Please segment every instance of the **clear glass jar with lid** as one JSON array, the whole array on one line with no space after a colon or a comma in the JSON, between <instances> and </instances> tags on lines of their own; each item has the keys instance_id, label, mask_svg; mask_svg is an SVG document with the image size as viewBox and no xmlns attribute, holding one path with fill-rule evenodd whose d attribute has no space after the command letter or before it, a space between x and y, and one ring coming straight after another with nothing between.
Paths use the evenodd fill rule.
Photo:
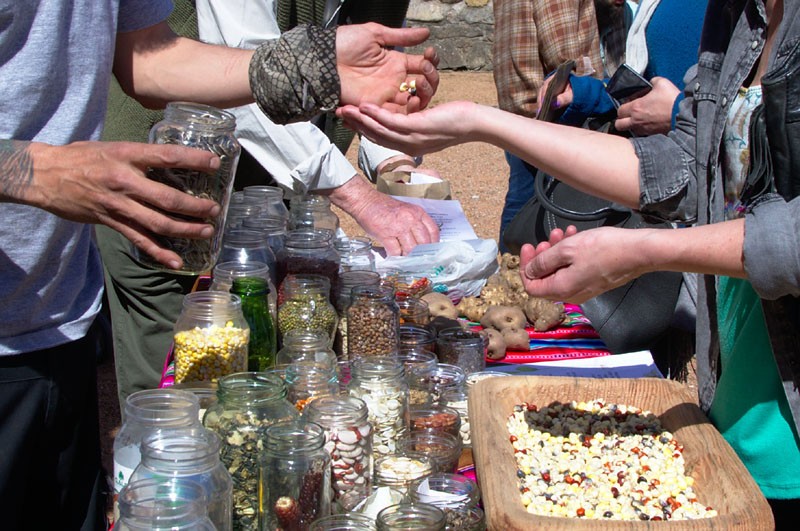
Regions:
<instances>
[{"instance_id":1,"label":"clear glass jar with lid","mask_svg":"<svg viewBox=\"0 0 800 531\"><path fill-rule=\"evenodd\" d=\"M214 291L196 291L188 294L184 297L182 311L174 326L173 351L176 383L203 381L214 381L225 375L246 370L249 338L249 328L242 311L240 298L233 294Z\"/></svg>"},{"instance_id":2,"label":"clear glass jar with lid","mask_svg":"<svg viewBox=\"0 0 800 531\"><path fill-rule=\"evenodd\" d=\"M318 398L337 395L339 391L337 366L330 366L313 362L299 361L289 364L286 368L284 379L287 387L287 398L296 408L301 413L307 405Z\"/></svg>"},{"instance_id":3,"label":"clear glass jar with lid","mask_svg":"<svg viewBox=\"0 0 800 531\"><path fill-rule=\"evenodd\" d=\"M331 208L331 202L329 198L323 195L313 193L304 195L296 194L290 199L289 214L289 229L307 229L328 230L335 236L338 231L340 226L340 222L338 217Z\"/></svg>"},{"instance_id":4,"label":"clear glass jar with lid","mask_svg":"<svg viewBox=\"0 0 800 531\"><path fill-rule=\"evenodd\" d=\"M287 332L283 338L283 345L276 357L276 368L285 368L290 364L299 362L310 363L315 363L323 367L336 368L338 363L337 357L328 344L328 336L324 331L315 329L295 329Z\"/></svg>"},{"instance_id":5,"label":"clear glass jar with lid","mask_svg":"<svg viewBox=\"0 0 800 531\"><path fill-rule=\"evenodd\" d=\"M198 397L184 390L169 389L151 389L134 392L127 397L123 409L123 423L114 440L113 448L114 476L114 496L116 500L122 490L129 481L132 474L141 461L141 442L148 433L177 428L200 427ZM118 513L117 503L113 512Z\"/></svg>"},{"instance_id":6,"label":"clear glass jar with lid","mask_svg":"<svg viewBox=\"0 0 800 531\"><path fill-rule=\"evenodd\" d=\"M174 429L151 433L144 438L141 445L142 458L139 465L132 474L131 481L154 478L160 479L193 480L202 486L207 500L207 509L209 517L219 531L228 531L232 529L232 478L220 461L219 456L221 441L217 434L203 427Z\"/></svg>"},{"instance_id":7,"label":"clear glass jar with lid","mask_svg":"<svg viewBox=\"0 0 800 531\"><path fill-rule=\"evenodd\" d=\"M369 412L368 419L373 428L373 454L374 458L393 453L397 447L397 443L408 432L408 387L404 377L403 365L395 357L385 356L378 356L351 361L350 374L351 378L348 387L348 394L365 402Z\"/></svg>"},{"instance_id":8,"label":"clear glass jar with lid","mask_svg":"<svg viewBox=\"0 0 800 531\"><path fill-rule=\"evenodd\" d=\"M372 452L372 427L368 420L368 409L365 402L357 398L346 396L329 396L316 399L307 405L302 416L306 420L319 424L325 432L325 448L331 456L332 488L333 512L342 513L350 511L370 495L371 486Z\"/></svg>"},{"instance_id":9,"label":"clear glass jar with lid","mask_svg":"<svg viewBox=\"0 0 800 531\"><path fill-rule=\"evenodd\" d=\"M375 519L359 513L348 513L346 514L335 514L315 520L310 526L309 531L376 531L375 523Z\"/></svg>"},{"instance_id":10,"label":"clear glass jar with lid","mask_svg":"<svg viewBox=\"0 0 800 531\"><path fill-rule=\"evenodd\" d=\"M278 186L260 185L250 185L243 188L243 194L245 198L251 198L259 202L262 206L262 211L267 215L279 217L288 221L289 217L289 211L284 202L284 190Z\"/></svg>"},{"instance_id":11,"label":"clear glass jar with lid","mask_svg":"<svg viewBox=\"0 0 800 531\"><path fill-rule=\"evenodd\" d=\"M219 457L230 473L234 481L233 496L233 521L235 529L258 529L259 504L258 491L260 465L257 460L268 427L279 421L296 419L300 416L296 409L286 398L286 385L278 375L270 373L246 372L229 375L218 380L218 401L207 410L203 423L205 427L216 432L223 441Z\"/></svg>"},{"instance_id":12,"label":"clear glass jar with lid","mask_svg":"<svg viewBox=\"0 0 800 531\"><path fill-rule=\"evenodd\" d=\"M347 237L339 238L334 241L334 245L340 257L340 274L344 272L357 270L376 271L375 260L372 251L372 243L368 238L359 236L355 237Z\"/></svg>"},{"instance_id":13,"label":"clear glass jar with lid","mask_svg":"<svg viewBox=\"0 0 800 531\"><path fill-rule=\"evenodd\" d=\"M378 531L396 531L413 529L423 531L433 531L444 530L446 521L444 513L438 508L428 504L407 502L385 508L378 515L376 523Z\"/></svg>"},{"instance_id":14,"label":"clear glass jar with lid","mask_svg":"<svg viewBox=\"0 0 800 531\"><path fill-rule=\"evenodd\" d=\"M386 355L396 355L399 345L398 337L399 331L399 309L395 301L393 289L381 286L358 286L353 288L351 292L352 300L346 311L347 321L347 338L348 356L351 360L356 358Z\"/></svg>"},{"instance_id":15,"label":"clear glass jar with lid","mask_svg":"<svg viewBox=\"0 0 800 531\"><path fill-rule=\"evenodd\" d=\"M263 443L259 489L259 496L262 501L263 512L260 517L262 529L306 530L314 520L330 515L330 456L323 447L325 439L323 428L317 424L300 419L276 423L267 429Z\"/></svg>"},{"instance_id":16,"label":"clear glass jar with lid","mask_svg":"<svg viewBox=\"0 0 800 531\"><path fill-rule=\"evenodd\" d=\"M160 479L145 479L129 483L119 496L120 517L115 520L114 531L213 531L217 529L208 516L206 507L207 499L202 486L190 480Z\"/></svg>"},{"instance_id":17,"label":"clear glass jar with lid","mask_svg":"<svg viewBox=\"0 0 800 531\"><path fill-rule=\"evenodd\" d=\"M338 283L333 289L333 302L339 318L337 329L334 341L334 350L339 357L348 359L347 342L347 318L346 311L352 300L352 290L354 287L367 285L374 286L380 285L381 280L380 276L377 272L364 270L351 270L340 273Z\"/></svg>"},{"instance_id":18,"label":"clear glass jar with lid","mask_svg":"<svg viewBox=\"0 0 800 531\"><path fill-rule=\"evenodd\" d=\"M283 249L277 254L277 279L279 290L284 279L289 275L311 274L325 276L329 281L331 286L335 286L338 280L339 262L339 257L333 245L333 237L331 232L326 230L306 229L297 229L286 232Z\"/></svg>"},{"instance_id":19,"label":"clear glass jar with lid","mask_svg":"<svg viewBox=\"0 0 800 531\"><path fill-rule=\"evenodd\" d=\"M234 135L236 120L233 114L207 105L185 102L172 102L167 104L163 119L151 128L149 138L150 144L169 144L185 146L212 152L220 158L220 167L212 173L180 168L148 168L148 178L194 196L215 201L222 207L218 215L205 221L215 227L215 235L210 239L197 239L179 238L157 235L152 236L160 247L172 250L182 258L183 264L178 273L194 275L210 271L217 259L225 220L233 187L233 179L241 150L240 146ZM134 246L132 255L144 265L158 269L166 267Z\"/></svg>"},{"instance_id":20,"label":"clear glass jar with lid","mask_svg":"<svg viewBox=\"0 0 800 531\"><path fill-rule=\"evenodd\" d=\"M304 330L321 331L326 334L328 344L332 347L338 320L337 312L330 300L330 284L328 279L322 275L302 274L294 274L287 277L283 283L283 300L279 293L278 320L278 329L282 338L292 330Z\"/></svg>"}]
</instances>

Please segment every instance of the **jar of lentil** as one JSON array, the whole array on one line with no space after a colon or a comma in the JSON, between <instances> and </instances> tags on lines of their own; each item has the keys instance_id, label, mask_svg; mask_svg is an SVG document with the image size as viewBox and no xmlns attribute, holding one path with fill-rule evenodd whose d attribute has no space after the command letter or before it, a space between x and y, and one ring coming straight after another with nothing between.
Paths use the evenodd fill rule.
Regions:
<instances>
[{"instance_id":1,"label":"jar of lentil","mask_svg":"<svg viewBox=\"0 0 800 531\"><path fill-rule=\"evenodd\" d=\"M258 529L259 507L258 489L260 468L258 457L268 427L279 421L296 419L300 416L296 409L286 398L286 387L281 377L271 373L246 372L225 376L218 381L218 401L208 409L204 418L204 425L219 435L223 442L219 456L233 478L233 521L235 529Z\"/></svg>"},{"instance_id":2,"label":"jar of lentil","mask_svg":"<svg viewBox=\"0 0 800 531\"><path fill-rule=\"evenodd\" d=\"M337 368L338 360L334 352L329 346L328 337L324 331L315 329L294 329L288 331L283 340L283 345L276 355L276 367L285 368L294 363L314 363L323 368Z\"/></svg>"},{"instance_id":3,"label":"jar of lentil","mask_svg":"<svg viewBox=\"0 0 800 531\"><path fill-rule=\"evenodd\" d=\"M152 478L173 478L179 480L189 479L195 481L202 486L207 499L208 516L219 531L230 531L232 527L232 478L219 459L221 440L216 433L202 427L167 430L150 434L143 439L141 446L142 457L141 462L131 476L131 481Z\"/></svg>"},{"instance_id":4,"label":"jar of lentil","mask_svg":"<svg viewBox=\"0 0 800 531\"><path fill-rule=\"evenodd\" d=\"M398 531L411 529L425 531L433 531L444 530L446 521L444 513L438 508L431 505L420 503L403 503L388 507L379 513L377 519L377 527L378 531Z\"/></svg>"},{"instance_id":5,"label":"jar of lentil","mask_svg":"<svg viewBox=\"0 0 800 531\"><path fill-rule=\"evenodd\" d=\"M422 452L417 452L406 450L399 450L392 454L383 456L375 460L373 471L375 487L389 487L408 496L410 486L416 481L433 473L435 469L435 464L431 457Z\"/></svg>"},{"instance_id":6,"label":"jar of lentil","mask_svg":"<svg viewBox=\"0 0 800 531\"><path fill-rule=\"evenodd\" d=\"M371 485L372 453L372 427L368 420L368 409L365 402L357 398L346 396L329 396L317 399L307 405L303 412L303 418L321 425L325 432L325 448L331 456L332 487L333 511L342 513L350 511L369 496Z\"/></svg>"},{"instance_id":7,"label":"jar of lentil","mask_svg":"<svg viewBox=\"0 0 800 531\"><path fill-rule=\"evenodd\" d=\"M367 237L354 237L350 238L344 237L335 240L334 245L340 257L340 275L345 272L358 270L375 271L375 259L372 252L372 243Z\"/></svg>"},{"instance_id":8,"label":"jar of lentil","mask_svg":"<svg viewBox=\"0 0 800 531\"><path fill-rule=\"evenodd\" d=\"M346 514L335 514L315 520L310 526L309 531L376 531L375 520L365 515L357 513L348 513Z\"/></svg>"},{"instance_id":9,"label":"jar of lentil","mask_svg":"<svg viewBox=\"0 0 800 531\"><path fill-rule=\"evenodd\" d=\"M339 229L340 223L338 216L331 210L331 202L329 198L323 195L313 193L304 195L296 194L290 199L289 214L289 229L305 229L328 230L335 236Z\"/></svg>"},{"instance_id":10,"label":"jar of lentil","mask_svg":"<svg viewBox=\"0 0 800 531\"><path fill-rule=\"evenodd\" d=\"M415 406L410 406L410 428L411 432L418 431L425 431L442 432L447 433L456 437L460 437L460 417L457 411L449 407L442 405L440 400L440 403L435 405Z\"/></svg>"},{"instance_id":11,"label":"jar of lentil","mask_svg":"<svg viewBox=\"0 0 800 531\"><path fill-rule=\"evenodd\" d=\"M467 391L460 389L451 389L444 392L440 397L439 403L444 405L458 412L460 419L459 435L462 441L463 446L467 448L471 448L471 433L468 408L468 395Z\"/></svg>"},{"instance_id":12,"label":"jar of lentil","mask_svg":"<svg viewBox=\"0 0 800 531\"><path fill-rule=\"evenodd\" d=\"M146 530L163 531L213 531L217 529L207 515L207 500L203 487L194 481L188 480L162 479L151 478L129 483L123 490L119 496L120 517L115 520L114 531L142 531Z\"/></svg>"},{"instance_id":13,"label":"jar of lentil","mask_svg":"<svg viewBox=\"0 0 800 531\"><path fill-rule=\"evenodd\" d=\"M407 323L399 325L399 350L416 350L423 349L435 354L436 350L436 339L433 331L423 325L411 323Z\"/></svg>"},{"instance_id":14,"label":"jar of lentil","mask_svg":"<svg viewBox=\"0 0 800 531\"><path fill-rule=\"evenodd\" d=\"M359 270L350 270L348 271L340 272L338 282L334 289L333 298L333 302L339 318L337 329L334 341L334 350L339 357L347 358L347 318L346 313L347 307L352 303L352 289L357 286L378 286L381 280L379 274L373 271Z\"/></svg>"},{"instance_id":15,"label":"jar of lentil","mask_svg":"<svg viewBox=\"0 0 800 531\"><path fill-rule=\"evenodd\" d=\"M332 366L306 361L299 361L287 365L284 379L287 387L287 398L301 413L307 405L318 398L337 395L339 390L336 365Z\"/></svg>"},{"instance_id":16,"label":"jar of lentil","mask_svg":"<svg viewBox=\"0 0 800 531\"><path fill-rule=\"evenodd\" d=\"M278 318L278 328L282 338L290 331L297 329L323 331L326 335L328 344L332 346L338 319L335 308L330 301L330 284L328 279L322 275L298 274L287 277L283 283L285 300L281 302L279 297Z\"/></svg>"},{"instance_id":17,"label":"jar of lentil","mask_svg":"<svg viewBox=\"0 0 800 531\"><path fill-rule=\"evenodd\" d=\"M305 229L296 229L287 231L284 240L284 246L277 255L277 280L280 292L283 281L289 275L321 275L329 279L329 286L336 286L338 279L339 257L333 245L332 233L327 230Z\"/></svg>"},{"instance_id":18,"label":"jar of lentil","mask_svg":"<svg viewBox=\"0 0 800 531\"><path fill-rule=\"evenodd\" d=\"M460 438L446 433L426 430L412 432L398 443L399 451L421 453L427 456L433 461L433 472L447 472L452 473L457 471L463 448Z\"/></svg>"},{"instance_id":19,"label":"jar of lentil","mask_svg":"<svg viewBox=\"0 0 800 531\"><path fill-rule=\"evenodd\" d=\"M394 299L394 292L389 288L378 286L357 286L352 289L352 301L346 311L347 319L347 339L348 355L350 359L373 356L396 354L398 350L399 309Z\"/></svg>"},{"instance_id":20,"label":"jar of lentil","mask_svg":"<svg viewBox=\"0 0 800 531\"><path fill-rule=\"evenodd\" d=\"M214 381L225 375L246 370L248 353L249 328L242 312L240 297L230 293L206 291L200 291L186 294L183 301L182 311L174 326L173 347L176 383L199 381Z\"/></svg>"},{"instance_id":21,"label":"jar of lentil","mask_svg":"<svg viewBox=\"0 0 800 531\"><path fill-rule=\"evenodd\" d=\"M427 302L417 297L405 294L396 294L396 300L399 310L399 317L400 325L412 324L424 327L430 322L430 317L429 308Z\"/></svg>"},{"instance_id":22,"label":"jar of lentil","mask_svg":"<svg viewBox=\"0 0 800 531\"><path fill-rule=\"evenodd\" d=\"M167 104L163 119L152 127L149 136L150 144L175 144L209 151L220 157L220 166L215 172L209 172L180 168L148 168L148 177L157 182L172 187L196 197L213 200L222 207L216 217L203 220L216 229L211 239L194 239L152 235L159 246L173 251L181 257L183 264L177 273L194 275L210 271L218 257L225 219L233 189L233 179L241 150L240 146L234 135L236 120L233 114L210 106L186 102L172 102ZM144 265L158 269L167 269L149 255L133 246L133 256Z\"/></svg>"},{"instance_id":23,"label":"jar of lentil","mask_svg":"<svg viewBox=\"0 0 800 531\"><path fill-rule=\"evenodd\" d=\"M279 422L267 429L263 443L264 447L261 457L261 469L259 485L259 496L262 502L263 512L261 519L262 529L304 530L316 519L330 515L330 456L323 447L325 439L323 428L317 424L300 420Z\"/></svg>"},{"instance_id":24,"label":"jar of lentil","mask_svg":"<svg viewBox=\"0 0 800 531\"><path fill-rule=\"evenodd\" d=\"M348 385L348 392L350 396L361 399L367 404L369 421L373 428L373 454L374 458L393 453L396 449L397 442L408 432L408 399L409 391L406 383L402 364L395 357L372 357L359 359L351 362L351 379Z\"/></svg>"},{"instance_id":25,"label":"jar of lentil","mask_svg":"<svg viewBox=\"0 0 800 531\"><path fill-rule=\"evenodd\" d=\"M484 331L467 330L457 327L441 330L437 336L437 353L440 362L458 366L462 368L466 374L482 371L486 368L486 355L488 348L488 337Z\"/></svg>"}]
</instances>

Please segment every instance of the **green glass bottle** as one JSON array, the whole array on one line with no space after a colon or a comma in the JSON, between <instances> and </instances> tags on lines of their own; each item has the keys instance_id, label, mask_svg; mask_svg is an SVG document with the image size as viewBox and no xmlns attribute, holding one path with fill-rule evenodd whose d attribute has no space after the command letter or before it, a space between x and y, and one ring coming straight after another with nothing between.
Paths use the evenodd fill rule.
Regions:
<instances>
[{"instance_id":1,"label":"green glass bottle","mask_svg":"<svg viewBox=\"0 0 800 531\"><path fill-rule=\"evenodd\" d=\"M231 292L239 296L242 302L242 311L250 328L250 338L248 346L248 371L264 371L274 367L277 348L276 330L270 313L268 301L269 287L265 279L257 277L242 277L233 279Z\"/></svg>"}]
</instances>

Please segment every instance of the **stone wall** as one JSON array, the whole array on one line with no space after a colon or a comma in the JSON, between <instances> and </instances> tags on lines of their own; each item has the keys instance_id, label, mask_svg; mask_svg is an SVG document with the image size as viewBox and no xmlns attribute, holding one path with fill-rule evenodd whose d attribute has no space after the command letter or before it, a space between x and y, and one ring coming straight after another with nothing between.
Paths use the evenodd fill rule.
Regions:
<instances>
[{"instance_id":1,"label":"stone wall","mask_svg":"<svg viewBox=\"0 0 800 531\"><path fill-rule=\"evenodd\" d=\"M494 22L492 0L411 0L407 15L407 25L414 27L428 27L432 35L425 45L434 45L440 54L440 70L461 70L492 71L491 51L493 40L493 28ZM411 53L420 53L423 47L407 48Z\"/></svg>"}]
</instances>

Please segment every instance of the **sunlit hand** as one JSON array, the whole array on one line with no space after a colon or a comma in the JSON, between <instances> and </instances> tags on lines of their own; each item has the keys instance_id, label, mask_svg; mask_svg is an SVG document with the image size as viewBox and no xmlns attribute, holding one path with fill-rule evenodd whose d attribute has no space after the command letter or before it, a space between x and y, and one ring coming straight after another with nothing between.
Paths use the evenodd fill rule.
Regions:
<instances>
[{"instance_id":1,"label":"sunlit hand","mask_svg":"<svg viewBox=\"0 0 800 531\"><path fill-rule=\"evenodd\" d=\"M679 89L667 79L662 77L655 77L651 79L652 89L646 94L620 106L617 113L618 118L615 122L616 129L623 131L629 130L638 135L643 136L655 134L665 134L671 129L672 113L675 100L680 93Z\"/></svg>"},{"instance_id":2,"label":"sunlit hand","mask_svg":"<svg viewBox=\"0 0 800 531\"><path fill-rule=\"evenodd\" d=\"M402 47L418 45L428 39L429 31L424 28L390 28L374 23L341 26L337 29L336 40L337 66L341 81L341 96L340 101L342 105L357 105L361 103L373 103L394 112L415 112L427 106L435 92L439 82L438 66L438 56L433 48L426 49L423 55L412 55L387 49L387 47L398 46ZM409 83L414 80L416 92L413 96L407 91L401 91L400 87L403 82Z\"/></svg>"},{"instance_id":3,"label":"sunlit hand","mask_svg":"<svg viewBox=\"0 0 800 531\"><path fill-rule=\"evenodd\" d=\"M551 104L555 108L563 108L571 104L573 100L573 93L571 83L567 82L565 89L553 99ZM544 99L547 89L552 81L554 76L550 76L545 79L538 92L537 98L537 102L541 103Z\"/></svg>"},{"instance_id":4,"label":"sunlit hand","mask_svg":"<svg viewBox=\"0 0 800 531\"><path fill-rule=\"evenodd\" d=\"M216 217L221 207L211 200L196 198L165 185L153 181L146 177L147 167L176 167L210 172L219 167L219 158L210 152L176 145L162 145L122 142L78 142L61 147L35 143L30 145L35 180L31 191L30 202L63 218L84 223L104 224L120 232L140 249L170 268L179 269L182 263L177 253L158 247L151 234L182 238L206 239L213 235L213 226L200 220ZM168 213L198 219L194 221L180 220Z\"/></svg>"}]
</instances>

